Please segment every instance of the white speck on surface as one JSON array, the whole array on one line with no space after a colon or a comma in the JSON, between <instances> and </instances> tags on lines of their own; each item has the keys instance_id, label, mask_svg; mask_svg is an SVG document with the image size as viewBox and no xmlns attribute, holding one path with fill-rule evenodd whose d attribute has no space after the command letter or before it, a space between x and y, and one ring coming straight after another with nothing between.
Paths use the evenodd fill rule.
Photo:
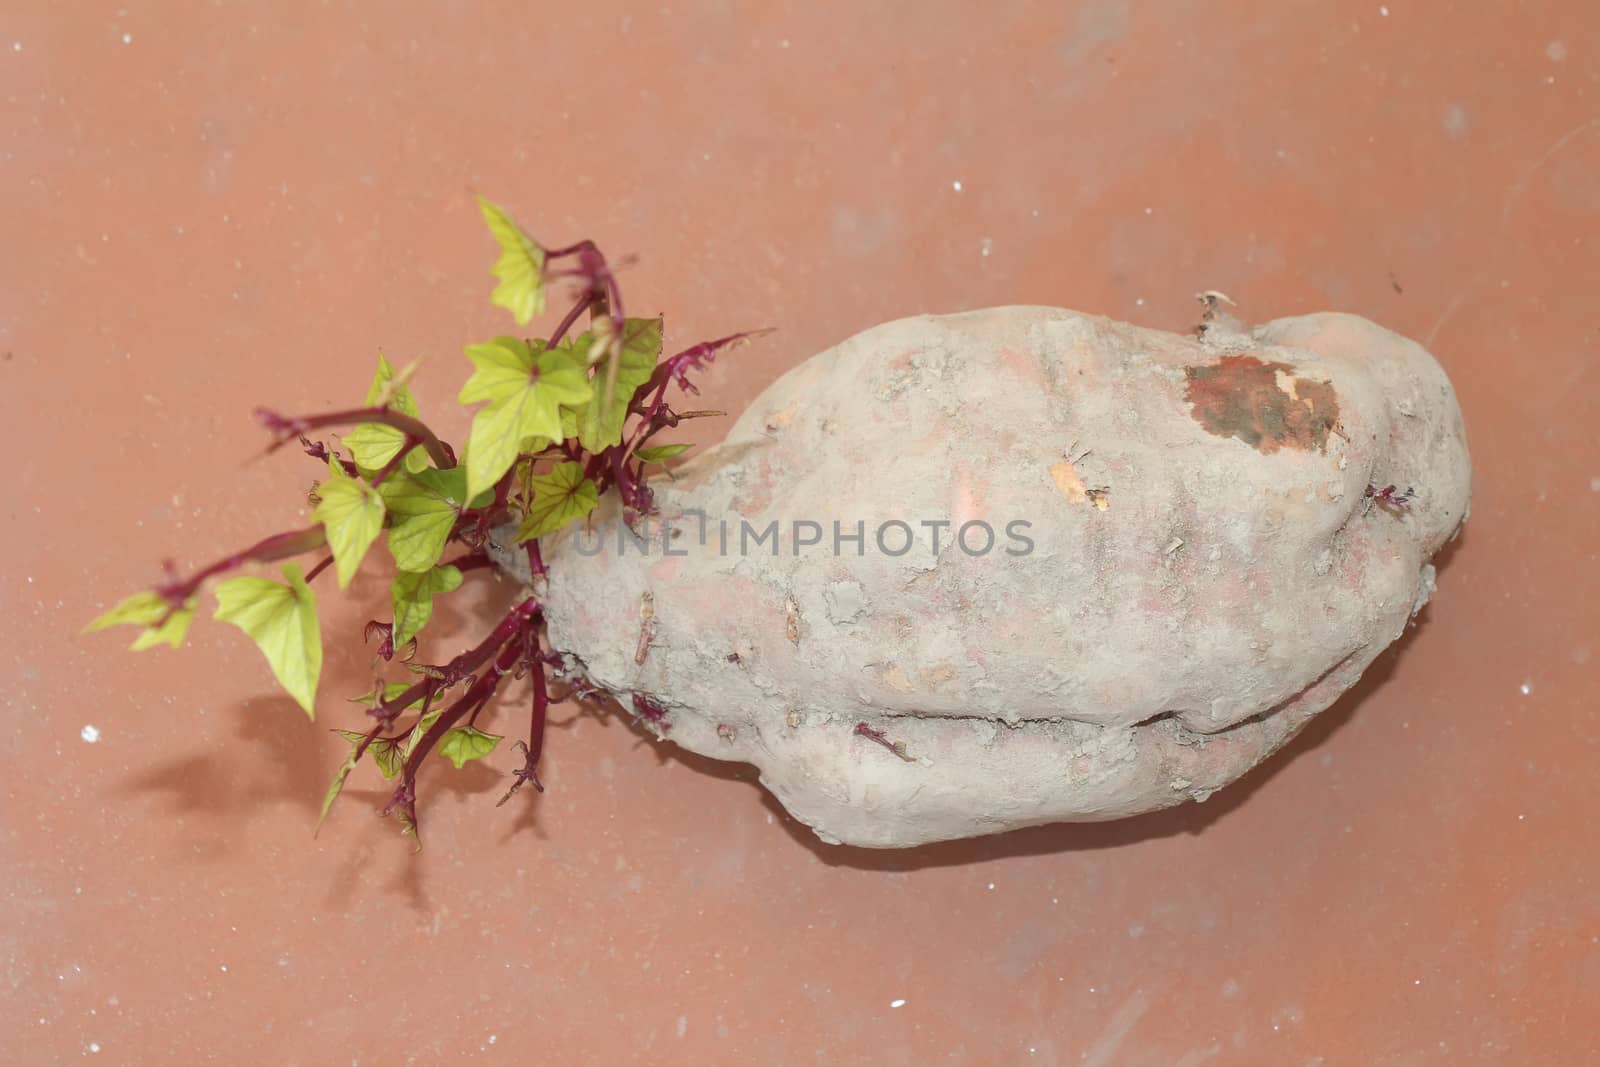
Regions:
<instances>
[{"instance_id":1,"label":"white speck on surface","mask_svg":"<svg viewBox=\"0 0 1600 1067\"><path fill-rule=\"evenodd\" d=\"M991 882L987 884L987 890L993 890L996 888L995 883Z\"/></svg>"},{"instance_id":2,"label":"white speck on surface","mask_svg":"<svg viewBox=\"0 0 1600 1067\"><path fill-rule=\"evenodd\" d=\"M122 41L125 45L131 44L133 40L132 33L124 32L121 37Z\"/></svg>"},{"instance_id":3,"label":"white speck on surface","mask_svg":"<svg viewBox=\"0 0 1600 1067\"><path fill-rule=\"evenodd\" d=\"M1381 17L1387 17L1390 12L1388 6L1379 6L1379 13Z\"/></svg>"},{"instance_id":4,"label":"white speck on surface","mask_svg":"<svg viewBox=\"0 0 1600 1067\"><path fill-rule=\"evenodd\" d=\"M1532 690L1532 686L1530 682L1524 682L1519 686L1520 692L1524 695L1531 695Z\"/></svg>"},{"instance_id":5,"label":"white speck on surface","mask_svg":"<svg viewBox=\"0 0 1600 1067\"><path fill-rule=\"evenodd\" d=\"M498 1039L497 1034L489 1034L486 1040L488 1045L492 1045L496 1044Z\"/></svg>"},{"instance_id":6,"label":"white speck on surface","mask_svg":"<svg viewBox=\"0 0 1600 1067\"><path fill-rule=\"evenodd\" d=\"M1144 208L1144 215L1149 216L1153 214L1153 208L1148 206Z\"/></svg>"},{"instance_id":7,"label":"white speck on surface","mask_svg":"<svg viewBox=\"0 0 1600 1067\"><path fill-rule=\"evenodd\" d=\"M99 740L100 732L94 725L85 725L80 732L80 736L84 742L93 744Z\"/></svg>"},{"instance_id":8,"label":"white speck on surface","mask_svg":"<svg viewBox=\"0 0 1600 1067\"><path fill-rule=\"evenodd\" d=\"M959 180L954 180L952 183L952 189L957 192L961 192L963 189L963 183Z\"/></svg>"},{"instance_id":9,"label":"white speck on surface","mask_svg":"<svg viewBox=\"0 0 1600 1067\"><path fill-rule=\"evenodd\" d=\"M890 1008L899 1008L905 1005L908 1002L903 998L898 998L890 1001Z\"/></svg>"},{"instance_id":10,"label":"white speck on surface","mask_svg":"<svg viewBox=\"0 0 1600 1067\"><path fill-rule=\"evenodd\" d=\"M91 1042L88 1046L88 1051L93 1054L97 1054L101 1051L101 1047L98 1042Z\"/></svg>"},{"instance_id":11,"label":"white speck on surface","mask_svg":"<svg viewBox=\"0 0 1600 1067\"><path fill-rule=\"evenodd\" d=\"M1600 492L1600 477L1592 477L1589 484L1591 491Z\"/></svg>"},{"instance_id":12,"label":"white speck on surface","mask_svg":"<svg viewBox=\"0 0 1600 1067\"><path fill-rule=\"evenodd\" d=\"M993 248L993 242L991 238L986 237L981 240L980 251L981 256L986 258L990 256Z\"/></svg>"},{"instance_id":13,"label":"white speck on surface","mask_svg":"<svg viewBox=\"0 0 1600 1067\"><path fill-rule=\"evenodd\" d=\"M789 39L782 39L780 42L780 48L786 49L790 47L790 43Z\"/></svg>"},{"instance_id":14,"label":"white speck on surface","mask_svg":"<svg viewBox=\"0 0 1600 1067\"><path fill-rule=\"evenodd\" d=\"M12 50L15 52L19 52L22 51L23 46L20 41L15 41L12 46Z\"/></svg>"},{"instance_id":15,"label":"white speck on surface","mask_svg":"<svg viewBox=\"0 0 1600 1067\"><path fill-rule=\"evenodd\" d=\"M1553 40L1546 46L1545 51L1547 58L1553 62L1561 62L1565 60L1568 54L1566 45L1561 40Z\"/></svg>"},{"instance_id":16,"label":"white speck on surface","mask_svg":"<svg viewBox=\"0 0 1600 1067\"><path fill-rule=\"evenodd\" d=\"M1144 306L1145 302L1145 298L1139 297L1141 298L1136 298L1135 302L1136 306Z\"/></svg>"},{"instance_id":17,"label":"white speck on surface","mask_svg":"<svg viewBox=\"0 0 1600 1067\"><path fill-rule=\"evenodd\" d=\"M1421 979L1419 978L1413 981L1414 986L1421 986Z\"/></svg>"},{"instance_id":18,"label":"white speck on surface","mask_svg":"<svg viewBox=\"0 0 1600 1067\"><path fill-rule=\"evenodd\" d=\"M221 973L227 973L228 969L227 965L221 965L219 969Z\"/></svg>"},{"instance_id":19,"label":"white speck on surface","mask_svg":"<svg viewBox=\"0 0 1600 1067\"><path fill-rule=\"evenodd\" d=\"M677 1037L682 1038L686 1035L688 1022L686 1015L679 1015L676 1021L676 1033Z\"/></svg>"}]
</instances>

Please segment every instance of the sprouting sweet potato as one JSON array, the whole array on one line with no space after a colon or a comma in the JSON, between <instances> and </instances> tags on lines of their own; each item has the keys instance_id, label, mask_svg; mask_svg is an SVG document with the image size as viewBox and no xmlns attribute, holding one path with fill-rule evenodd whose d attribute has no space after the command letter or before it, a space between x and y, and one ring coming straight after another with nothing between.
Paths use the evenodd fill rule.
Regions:
<instances>
[{"instance_id":1,"label":"sprouting sweet potato","mask_svg":"<svg viewBox=\"0 0 1600 1067\"><path fill-rule=\"evenodd\" d=\"M548 639L576 672L640 711L671 741L702 755L756 764L767 789L825 840L880 847L908 846L1058 821L1113 819L1205 797L1258 764L1349 688L1425 603L1434 585L1431 558L1466 518L1470 467L1460 414L1446 375L1422 347L1354 315L1320 314L1270 322L1247 333L1225 320L1183 337L1053 308L1008 307L943 317L916 317L871 329L803 363L764 391L720 444L657 483L660 516L625 525L614 505L546 542Z\"/></svg>"}]
</instances>

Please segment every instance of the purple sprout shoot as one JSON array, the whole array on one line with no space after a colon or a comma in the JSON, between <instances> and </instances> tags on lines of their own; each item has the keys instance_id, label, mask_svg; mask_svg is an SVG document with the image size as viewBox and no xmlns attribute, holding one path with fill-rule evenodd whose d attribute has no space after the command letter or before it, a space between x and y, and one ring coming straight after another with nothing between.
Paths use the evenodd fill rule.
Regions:
<instances>
[{"instance_id":1,"label":"purple sprout shoot","mask_svg":"<svg viewBox=\"0 0 1600 1067\"><path fill-rule=\"evenodd\" d=\"M254 414L270 435L268 453L294 441L325 473L309 494L315 523L277 534L183 576L169 561L161 580L102 614L87 629L126 624L142 627L133 648L182 644L203 587L214 581L218 618L237 625L256 641L280 683L313 717L323 658L313 581L333 566L341 588L353 577L371 545L384 533L397 571L391 589L394 617L367 622L361 637L375 648L372 684L358 702L368 704L365 730L338 730L352 747L323 800L323 817L357 764L366 756L394 786L382 814L397 816L407 833L417 834L418 771L437 753L458 767L491 753L502 737L477 729L504 690L526 677L530 682L527 734L513 744L522 759L501 804L527 783L543 792L538 773L554 676L567 683L566 698L597 702L607 695L581 679L565 679L561 657L545 645L541 605L535 595L522 598L476 644L441 663L418 661L419 635L432 615L434 600L457 590L470 574L493 567L485 548L490 529L513 524L534 576L546 574L539 540L586 516L608 491L618 495L629 517L653 512L645 468L677 455L686 445L645 446L684 420L722 412L673 410L666 397L671 387L698 394L690 376L763 331L732 334L664 356L661 319L627 318L616 272L592 240L545 250L497 206L480 198L481 213L501 249L492 299L524 325L543 311L549 282L571 283L571 302L546 341L501 337L466 350L478 370L461 391L462 402L478 408L465 450L446 442L423 420L407 385L410 368L397 372L383 358L364 405L318 414L286 415L262 406ZM659 733L668 730L667 712L650 696L633 694L632 710ZM254 576L222 577L250 565L282 563L286 583ZM635 655L643 660L654 629L646 609ZM313 436L324 430L339 430L344 455ZM293 557L321 552L321 560L303 576ZM383 676L403 669L410 682Z\"/></svg>"}]
</instances>

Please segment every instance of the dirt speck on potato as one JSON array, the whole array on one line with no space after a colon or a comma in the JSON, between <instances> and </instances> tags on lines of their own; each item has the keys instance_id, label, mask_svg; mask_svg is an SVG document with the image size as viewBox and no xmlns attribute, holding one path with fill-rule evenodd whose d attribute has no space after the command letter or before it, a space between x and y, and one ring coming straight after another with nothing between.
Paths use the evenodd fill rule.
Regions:
<instances>
[{"instance_id":1,"label":"dirt speck on potato","mask_svg":"<svg viewBox=\"0 0 1600 1067\"><path fill-rule=\"evenodd\" d=\"M1063 460L1049 467L1049 472L1056 486L1067 499L1075 503L1084 503L1087 499L1087 489L1072 463L1067 460Z\"/></svg>"},{"instance_id":2,"label":"dirt speck on potato","mask_svg":"<svg viewBox=\"0 0 1600 1067\"><path fill-rule=\"evenodd\" d=\"M1339 408L1331 384L1295 377L1290 365L1264 361L1250 355L1223 356L1215 365L1184 367L1188 383L1184 399L1193 406L1193 416L1207 432L1224 437L1235 437L1266 455L1284 448L1325 451L1329 431L1337 424Z\"/></svg>"},{"instance_id":3,"label":"dirt speck on potato","mask_svg":"<svg viewBox=\"0 0 1600 1067\"><path fill-rule=\"evenodd\" d=\"M1089 486L1079 468L1085 458L1086 453L1075 462L1070 457L1050 466L1048 470L1052 480L1059 492L1070 502L1077 504L1089 503L1099 511L1106 511L1109 505L1109 486Z\"/></svg>"}]
</instances>

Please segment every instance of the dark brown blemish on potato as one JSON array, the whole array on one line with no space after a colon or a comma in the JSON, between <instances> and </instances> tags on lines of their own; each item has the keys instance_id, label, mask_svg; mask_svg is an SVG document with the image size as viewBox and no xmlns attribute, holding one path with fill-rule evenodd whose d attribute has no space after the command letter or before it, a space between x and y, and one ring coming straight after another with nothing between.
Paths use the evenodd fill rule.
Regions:
<instances>
[{"instance_id":1,"label":"dark brown blemish on potato","mask_svg":"<svg viewBox=\"0 0 1600 1067\"><path fill-rule=\"evenodd\" d=\"M1222 357L1215 365L1185 367L1188 381L1184 398L1192 407L1192 415L1209 434L1237 438L1266 455L1284 448L1325 451L1328 436L1338 423L1338 402L1331 384L1295 377L1293 367L1279 362L1264 362L1252 356L1236 354Z\"/></svg>"}]
</instances>

